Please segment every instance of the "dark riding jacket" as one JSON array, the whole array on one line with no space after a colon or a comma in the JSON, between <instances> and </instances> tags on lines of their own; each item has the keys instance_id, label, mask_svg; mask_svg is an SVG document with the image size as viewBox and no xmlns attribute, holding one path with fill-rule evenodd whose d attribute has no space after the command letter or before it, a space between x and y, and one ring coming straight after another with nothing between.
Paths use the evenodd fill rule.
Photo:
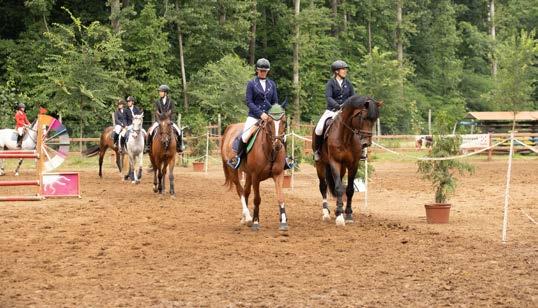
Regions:
<instances>
[{"instance_id":1,"label":"dark riding jacket","mask_svg":"<svg viewBox=\"0 0 538 308\"><path fill-rule=\"evenodd\" d=\"M270 109L272 105L278 103L277 87L275 82L267 77L266 82L266 87L265 92L257 76L248 82L246 92L246 105L248 106L249 110L248 116L260 119L262 114Z\"/></svg>"},{"instance_id":2,"label":"dark riding jacket","mask_svg":"<svg viewBox=\"0 0 538 308\"><path fill-rule=\"evenodd\" d=\"M356 94L351 83L348 79L344 79L341 87L338 82L335 78L331 78L326 85L326 89L325 94L327 101L327 110L336 111L340 109L345 100Z\"/></svg>"},{"instance_id":3,"label":"dark riding jacket","mask_svg":"<svg viewBox=\"0 0 538 308\"><path fill-rule=\"evenodd\" d=\"M134 115L138 115L142 113L141 112L140 109L135 106L133 106L132 111L130 107L125 108L128 114L128 119L127 124L128 126L132 124L134 116Z\"/></svg>"},{"instance_id":4,"label":"dark riding jacket","mask_svg":"<svg viewBox=\"0 0 538 308\"><path fill-rule=\"evenodd\" d=\"M168 96L165 97L167 97L166 104L163 104L163 100L164 99L160 98L154 101L155 111L154 116L153 114L154 121L157 121L157 111L161 114L171 110L171 114L170 119L173 123L175 120L175 101L173 100Z\"/></svg>"},{"instance_id":5,"label":"dark riding jacket","mask_svg":"<svg viewBox=\"0 0 538 308\"><path fill-rule=\"evenodd\" d=\"M115 125L119 125L123 127L128 126L129 120L132 122L132 118L130 116L130 111L123 109L123 111L119 110L116 111L114 115L115 123Z\"/></svg>"}]
</instances>

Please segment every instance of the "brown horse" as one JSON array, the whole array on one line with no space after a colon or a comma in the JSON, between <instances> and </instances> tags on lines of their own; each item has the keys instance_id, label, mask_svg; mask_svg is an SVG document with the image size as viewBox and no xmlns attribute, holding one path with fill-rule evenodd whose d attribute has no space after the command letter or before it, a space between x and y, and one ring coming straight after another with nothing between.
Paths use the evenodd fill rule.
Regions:
<instances>
[{"instance_id":1,"label":"brown horse","mask_svg":"<svg viewBox=\"0 0 538 308\"><path fill-rule=\"evenodd\" d=\"M352 209L352 198L354 193L353 184L358 168L362 149L371 145L372 129L379 115L379 109L383 102L377 102L368 97L355 95L345 101L340 112L336 114L327 130L321 150L321 159L315 164L319 181L319 189L323 198L322 212L324 221L328 221L331 217L327 200L327 187L328 185L332 195L337 197L336 210L336 224L344 226L346 221L353 222ZM347 170L348 178L346 193L347 199L344 220L342 196L344 191L342 179ZM312 144L314 149L316 145Z\"/></svg>"},{"instance_id":2,"label":"brown horse","mask_svg":"<svg viewBox=\"0 0 538 308\"><path fill-rule=\"evenodd\" d=\"M95 146L87 149L88 150L83 151L83 155L89 157L93 156L99 153L99 175L102 179L102 170L103 160L106 152L108 148L112 149L115 153L116 160L116 164L118 168L120 173L122 172L123 161L124 155L119 153L119 150L114 143L113 134L114 126L110 126L105 128L101 134L100 138L100 142L99 146Z\"/></svg>"},{"instance_id":3,"label":"brown horse","mask_svg":"<svg viewBox=\"0 0 538 308\"><path fill-rule=\"evenodd\" d=\"M157 193L164 194L165 190L165 177L168 170L169 176L170 195L175 198L174 183L174 177L173 172L175 164L176 150L176 139L175 132L171 118L170 120L171 110L162 114L157 112L156 117L158 119L159 125L156 127L152 137L153 139L151 148L149 154L153 169L154 175L153 191Z\"/></svg>"},{"instance_id":4,"label":"brown horse","mask_svg":"<svg viewBox=\"0 0 538 308\"><path fill-rule=\"evenodd\" d=\"M232 144L236 136L242 133L243 127L243 123L232 124L227 127L224 133L221 145L221 155L225 177L225 183L231 191L234 184L242 204L242 216L241 223L245 223L255 231L259 229L259 206L261 202L260 189L260 182L270 178L274 180L279 207L280 220L279 231L288 231L287 215L285 211L284 196L282 187L284 175L284 167L286 152L284 143L286 122L286 117L280 105L274 105L280 107L281 113L273 112L267 120L258 122L259 132L250 152L246 154L246 159L244 159L238 169L233 169L227 164L227 160L236 155L232 149ZM252 186L254 190L254 202L253 217L251 217L248 207L248 201ZM241 185L239 177L240 172L244 172L246 176L244 187Z\"/></svg>"}]
</instances>

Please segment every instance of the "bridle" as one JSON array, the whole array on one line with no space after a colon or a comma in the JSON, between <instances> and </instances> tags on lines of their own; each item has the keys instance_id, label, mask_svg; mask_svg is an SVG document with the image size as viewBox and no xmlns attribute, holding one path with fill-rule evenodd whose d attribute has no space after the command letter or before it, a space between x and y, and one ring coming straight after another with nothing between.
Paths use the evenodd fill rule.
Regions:
<instances>
[{"instance_id":1,"label":"bridle","mask_svg":"<svg viewBox=\"0 0 538 308\"><path fill-rule=\"evenodd\" d=\"M162 120L159 124L159 128L162 126L168 125L170 129L169 132L165 133L163 131L165 130L159 129L159 132L160 140L163 145L165 150L166 150L169 148L172 132L173 128L172 127L172 122L168 121L167 122L169 123L163 124L164 120Z\"/></svg>"},{"instance_id":2,"label":"bridle","mask_svg":"<svg viewBox=\"0 0 538 308\"><path fill-rule=\"evenodd\" d=\"M270 130L266 129L267 127L267 121L260 120L258 125L264 132L272 145L271 156L269 157L266 156L272 164L276 160L276 156L284 146L285 131L286 131L284 126L284 133L277 135L273 134Z\"/></svg>"},{"instance_id":3,"label":"bridle","mask_svg":"<svg viewBox=\"0 0 538 308\"><path fill-rule=\"evenodd\" d=\"M367 138L372 137L373 134L372 131L368 131L352 127L346 123L342 118L341 120L340 120L344 127L351 131L353 134L358 135L361 139L363 138ZM367 109L362 109L357 112L356 112L349 118L351 123L352 122L354 118L360 115L359 122L362 122L364 117L364 113L367 112Z\"/></svg>"}]
</instances>

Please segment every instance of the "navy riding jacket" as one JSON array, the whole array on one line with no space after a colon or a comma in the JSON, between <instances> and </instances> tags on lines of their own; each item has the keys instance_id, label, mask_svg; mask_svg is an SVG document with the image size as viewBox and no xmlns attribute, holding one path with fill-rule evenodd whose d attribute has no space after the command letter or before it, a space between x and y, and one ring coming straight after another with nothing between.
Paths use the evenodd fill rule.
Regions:
<instances>
[{"instance_id":1,"label":"navy riding jacket","mask_svg":"<svg viewBox=\"0 0 538 308\"><path fill-rule=\"evenodd\" d=\"M267 77L266 82L266 87L265 92L262 86L258 77L256 77L249 81L247 85L246 94L246 105L248 106L249 110L248 116L260 119L262 114L270 109L272 105L278 103L277 87L275 82Z\"/></svg>"},{"instance_id":2,"label":"navy riding jacket","mask_svg":"<svg viewBox=\"0 0 538 308\"><path fill-rule=\"evenodd\" d=\"M134 105L132 111L129 107L125 108L128 114L127 124L128 126L132 124L134 116L134 115L138 115L142 113L141 112L140 109L135 106Z\"/></svg>"},{"instance_id":3,"label":"navy riding jacket","mask_svg":"<svg viewBox=\"0 0 538 308\"><path fill-rule=\"evenodd\" d=\"M114 115L115 121L115 125L119 125L123 127L130 125L128 124L129 118L132 123L132 118L130 118L130 112L128 111L124 108L123 111L117 110Z\"/></svg>"},{"instance_id":4,"label":"navy riding jacket","mask_svg":"<svg viewBox=\"0 0 538 308\"><path fill-rule=\"evenodd\" d=\"M155 100L154 105L155 106L154 121L157 121L156 114L158 111L160 114L164 114L166 112L171 110L171 114L170 119L173 123L175 120L175 101L171 99L171 98L167 96L167 99L166 104L164 104L162 98Z\"/></svg>"},{"instance_id":5,"label":"navy riding jacket","mask_svg":"<svg viewBox=\"0 0 538 308\"><path fill-rule=\"evenodd\" d=\"M348 79L344 79L341 87L338 82L334 77L327 82L325 95L327 100L327 110L336 111L340 109L342 104L347 99L356 94L351 83Z\"/></svg>"}]
</instances>

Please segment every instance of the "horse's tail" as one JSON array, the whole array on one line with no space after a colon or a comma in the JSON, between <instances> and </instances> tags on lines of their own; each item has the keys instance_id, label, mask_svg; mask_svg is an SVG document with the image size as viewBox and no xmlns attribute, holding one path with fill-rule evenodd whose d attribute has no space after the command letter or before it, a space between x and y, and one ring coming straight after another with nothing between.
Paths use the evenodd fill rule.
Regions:
<instances>
[{"instance_id":1,"label":"horse's tail","mask_svg":"<svg viewBox=\"0 0 538 308\"><path fill-rule=\"evenodd\" d=\"M330 165L327 164L326 169L325 175L326 179L326 182L328 185L329 190L332 196L336 196L336 190L335 185L334 176L331 169Z\"/></svg>"},{"instance_id":2,"label":"horse's tail","mask_svg":"<svg viewBox=\"0 0 538 308\"><path fill-rule=\"evenodd\" d=\"M94 156L99 152L100 148L99 146L94 146L87 149L82 152L82 155L86 157L90 157Z\"/></svg>"},{"instance_id":3,"label":"horse's tail","mask_svg":"<svg viewBox=\"0 0 538 308\"><path fill-rule=\"evenodd\" d=\"M225 161L223 161L223 168L225 176L225 181L223 185L228 187L228 190L232 190L234 184L233 181L234 174L233 170L229 167Z\"/></svg>"}]
</instances>

